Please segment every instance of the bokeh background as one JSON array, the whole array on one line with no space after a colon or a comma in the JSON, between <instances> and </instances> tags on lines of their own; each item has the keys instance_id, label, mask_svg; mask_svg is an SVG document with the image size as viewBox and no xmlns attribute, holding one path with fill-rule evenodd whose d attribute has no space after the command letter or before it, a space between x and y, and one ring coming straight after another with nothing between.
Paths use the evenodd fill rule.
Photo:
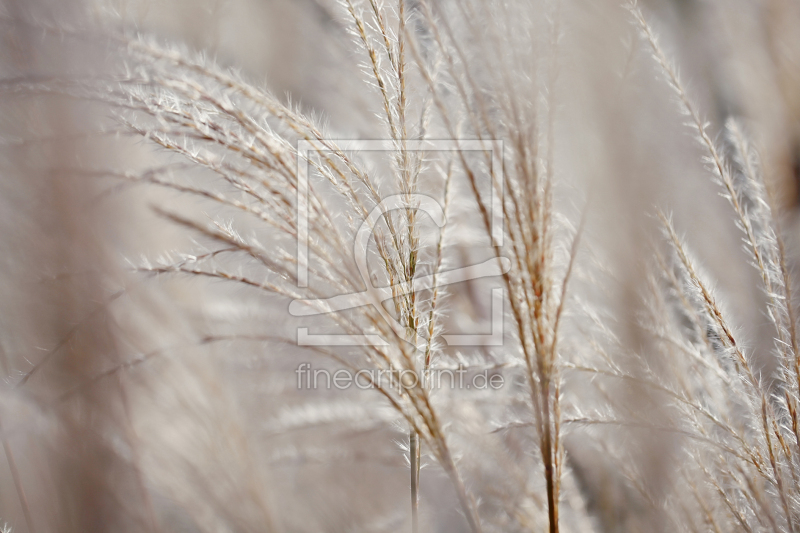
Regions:
<instances>
[{"instance_id":1,"label":"bokeh background","mask_svg":"<svg viewBox=\"0 0 800 533\"><path fill-rule=\"evenodd\" d=\"M0 457L0 517L15 533L129 531L399 531L407 529L407 465L397 442L402 436L385 406L340 393L295 390L292 373L303 354L293 347L203 342L207 335L247 331L276 334L291 332L283 303L266 301L224 285L172 278L144 279L129 272L130 264L193 245L191 238L153 213L152 204L196 210L197 204L178 195L91 174L87 169L112 168L133 172L158 164L164 157L143 140L116 134L109 109L96 102L13 88L12 81L27 78L45 88L51 79L119 70L121 59L96 35L57 31L101 20L197 50L321 118L338 138L378 138L372 89L366 85L342 5L329 0L1 0L0 5L0 383L0 424L4 452ZM614 0L563 0L554 12L550 2L531 2L531 11L543 21L556 12L560 29L555 166L566 205L589 205L584 245L598 259L585 277L585 297L611 317L611 326L628 349L648 353L648 341L638 327L646 264L658 233L654 207L667 209L706 271L716 279L721 298L750 347L767 355L773 345L755 272L747 263L729 207L703 166L702 153L622 6ZM795 0L650 0L642 3L715 133L730 116L742 117L761 150L763 170L780 204L791 264L797 264L800 141L800 3ZM663 531L663 520L640 502L619 474L576 433L567 445L595 531ZM433 468L422 490L424 531L459 531L465 528L446 478ZM610 435L627 443L655 485L669 492L672 441L661 436ZM767 376L775 366L764 356L761 371ZM642 402L657 417L660 406Z\"/></svg>"}]
</instances>

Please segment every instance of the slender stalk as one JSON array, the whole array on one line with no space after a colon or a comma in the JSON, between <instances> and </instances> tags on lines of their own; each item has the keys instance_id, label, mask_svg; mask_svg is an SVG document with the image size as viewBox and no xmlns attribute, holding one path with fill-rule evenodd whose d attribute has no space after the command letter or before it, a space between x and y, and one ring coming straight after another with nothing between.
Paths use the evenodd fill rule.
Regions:
<instances>
[{"instance_id":1,"label":"slender stalk","mask_svg":"<svg viewBox=\"0 0 800 533\"><path fill-rule=\"evenodd\" d=\"M418 508L419 510L419 483L420 461L420 444L418 434L412 428L409 433L409 440L410 444L409 448L410 466L411 505L412 519L412 533L419 533Z\"/></svg>"},{"instance_id":2,"label":"slender stalk","mask_svg":"<svg viewBox=\"0 0 800 533\"><path fill-rule=\"evenodd\" d=\"M557 476L556 460L555 456L558 450L553 451L553 443L550 411L549 407L543 409L544 419L544 433L542 437L542 455L544 460L544 464L548 505L548 509L549 529L550 533L558 533L559 529L558 518L558 500L556 476ZM543 403L549 403L549 394L550 396L549 385L542 388Z\"/></svg>"}]
</instances>

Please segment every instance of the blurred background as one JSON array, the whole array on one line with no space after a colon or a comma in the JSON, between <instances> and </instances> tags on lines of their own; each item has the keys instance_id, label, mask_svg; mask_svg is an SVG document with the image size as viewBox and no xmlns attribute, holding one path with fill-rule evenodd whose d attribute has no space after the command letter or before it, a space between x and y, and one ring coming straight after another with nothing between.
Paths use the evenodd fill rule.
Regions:
<instances>
[{"instance_id":1,"label":"blurred background","mask_svg":"<svg viewBox=\"0 0 800 533\"><path fill-rule=\"evenodd\" d=\"M153 214L152 204L197 207L179 195L114 181L85 169L142 170L162 161L161 154L140 139L116 134L108 109L100 103L35 91L14 91L12 80L29 79L43 89L51 79L120 69L119 57L94 34L66 35L57 30L111 17L119 25L200 51L320 118L337 138L378 138L371 89L366 85L342 5L330 0L0 0L0 376L0 437L0 517L15 533L129 531L406 531L408 469L397 442L403 436L385 407L347 396L295 390L296 348L271 346L203 342L210 331L285 333L285 303L268 302L221 284L166 278L155 281L131 275L130 264L193 245L186 233ZM614 318L612 328L630 350L648 352L648 341L637 326L645 269L657 232L654 207L669 211L702 266L717 280L721 299L754 352L768 354L773 345L755 272L747 263L730 208L702 164L702 153L623 7L614 0L562 0L558 12L560 32L555 165L568 204L589 200L586 247L597 255L604 282L584 295ZM791 263L797 263L800 142L800 3L795 0L650 0L641 2L715 134L730 116L742 117L761 151L763 170L780 207ZM575 436L567 445L596 531L663 531L658 513L644 508L613 466L605 464ZM466 530L445 476L433 470L422 489L424 532ZM669 439L644 438L630 449L644 463L653 483L668 491ZM544 19L551 10L541 1L531 3L534 16ZM764 356L762 373L769 375L771 362Z\"/></svg>"}]
</instances>

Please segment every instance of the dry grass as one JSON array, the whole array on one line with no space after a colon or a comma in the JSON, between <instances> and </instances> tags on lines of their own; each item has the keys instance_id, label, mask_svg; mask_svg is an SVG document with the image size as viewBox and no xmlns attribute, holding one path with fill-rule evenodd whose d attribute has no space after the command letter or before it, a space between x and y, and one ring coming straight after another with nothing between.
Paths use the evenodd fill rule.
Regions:
<instances>
[{"instance_id":1,"label":"dry grass","mask_svg":"<svg viewBox=\"0 0 800 533\"><path fill-rule=\"evenodd\" d=\"M678 160L702 151L707 173L718 183L755 272L770 343L748 343L679 232L682 220L632 200L660 224L663 238L627 257L610 245L593 182L579 179L581 157L600 159L598 148L633 158L632 146L593 140L585 102L574 90L578 9L569 3L344 0L336 5L321 0L306 7L329 21L343 51L332 66L366 113L333 125L203 55L133 30L123 7L76 4L61 21L10 2L0 14L13 50L56 50L64 42L71 62L8 69L0 84L6 102L21 110L7 144L59 147L9 159L8 168L40 177L39 187L8 179L8 190L33 197L58 182L53 218L20 230L15 262L55 266L58 283L26 298L26 323L2 361L7 383L0 401L5 465L0 491L17 502L0 506L17 531L435 531L797 531L800 526L800 352L792 287L792 258L780 190L763 176L779 167L760 156L743 121L728 117L719 143L637 2L603 12L629 24L611 100L625 102L636 74L654 63L698 143L693 147L669 138ZM369 390L307 390L300 386L300 363L336 370L369 371ZM456 370L504 377L503 388L481 391L435 386L430 371ZM474 333L490 323L492 294L502 294L503 345L453 342L455 333ZM322 346L300 342L299 327L383 342ZM597 286L641 293L644 304L617 306ZM449 285L450 270L481 263L490 275ZM137 246L114 243L126 221L147 230ZM360 150L346 138L385 139L383 151ZM647 273L615 283L614 261ZM345 310L331 313L332 305L351 292L362 296ZM38 301L47 302L47 324L34 321ZM104 51L94 62L76 58L83 48ZM49 133L42 134L34 115L45 109ZM45 347L45 354L27 355L29 341ZM586 130L589 141L569 141L571 134ZM86 201L108 207L85 211Z\"/></svg>"}]
</instances>

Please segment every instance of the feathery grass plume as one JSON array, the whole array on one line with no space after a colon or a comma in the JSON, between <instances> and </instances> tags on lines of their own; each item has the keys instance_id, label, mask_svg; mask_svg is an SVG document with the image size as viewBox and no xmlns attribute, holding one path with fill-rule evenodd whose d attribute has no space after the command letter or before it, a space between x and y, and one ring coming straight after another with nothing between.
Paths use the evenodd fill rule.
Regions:
<instances>
[{"instance_id":1,"label":"feathery grass plume","mask_svg":"<svg viewBox=\"0 0 800 533\"><path fill-rule=\"evenodd\" d=\"M772 383L764 383L717 297L666 215L659 213L670 254L657 253L651 287L649 315L642 324L652 331L663 357L657 371L641 358L639 373L625 372L608 359L602 367L583 370L640 384L671 405L671 424L663 429L683 438L683 454L694 466L679 470L676 482L689 489L655 505L664 506L682 530L699 517L715 532L741 528L747 531L798 530L798 453L800 449L796 418L798 387L798 356L790 278L786 265L785 250L755 154L740 125L731 119L725 129L734 156L732 165L708 133L707 127L635 1L627 5L645 41L677 97L681 107L706 154L707 165L733 209L750 260L758 272L767 301L767 315L774 329L775 353L780 368ZM648 424L633 410L625 409L629 424Z\"/></svg>"},{"instance_id":2,"label":"feathery grass plume","mask_svg":"<svg viewBox=\"0 0 800 533\"><path fill-rule=\"evenodd\" d=\"M137 270L154 275L179 274L232 282L314 306L324 313L329 292L360 292L364 282L392 287L393 314L384 309L375 290L369 290L372 305L359 307L354 313L328 315L334 324L350 335L390 339L344 355L317 348L313 350L355 371L362 368L411 373L413 383L372 383L409 426L412 530L418 530L419 476L422 445L437 460L451 480L471 530L482 530L477 505L467 488L431 397L430 384L421 379L439 355L439 300L445 296L435 282L441 273L446 245L444 230L433 246L425 247L419 233L431 224L419 218L421 193L440 195L443 206L426 207L440 227L447 216L449 184L456 169L468 179L483 220L487 237L493 237L488 196L506 191L500 202L513 248L513 271L505 279L524 356L547 488L547 506L551 531L557 531L562 455L560 443L559 380L556 362L558 328L571 261L559 283L553 280L552 156L539 159L535 103L520 98L508 64L499 72L510 93L497 118L490 118L484 105L481 118L468 111L480 140L511 132L514 143L508 162L515 170L502 174L488 159L489 193L477 183L479 169L460 151L440 175L424 166L422 151L408 149L407 142L426 138L431 93L444 129L455 139L461 137L451 110L444 107L441 87L407 27L406 4L400 0L394 13L378 2L344 2L355 36L366 57L368 75L377 88L393 157L390 168L372 169L329 138L313 120L231 73L218 68L204 58L137 37L117 37L130 63L129 74L107 81L52 80L45 85L21 81L17 86L29 91L53 91L104 102L119 110L119 120L128 129L187 161L190 168L208 169L221 181L212 188L178 177L187 163L163 165L140 174L97 171L126 180L141 181L202 199L224 212L242 212L264 230L263 238L246 237L231 223L216 219L209 226L171 210L157 209L158 213L212 245L209 251ZM453 55L463 53L451 27L437 22L427 3L415 20L435 36L450 73L465 93L462 103L469 110L469 98L483 99L483 89L464 65L455 65ZM371 221L378 268L367 273L351 252L353 240L360 237L359 221ZM297 163L306 164L326 183L301 183ZM308 257L292 254L292 242L308 233ZM299 153L293 143L303 140L314 149L311 157ZM416 288L423 267L435 284ZM310 277L307 283L296 272L307 260ZM511 28L495 28L487 43L498 47L497 33ZM417 73L407 61L407 48L414 49ZM308 209L307 222L297 217L299 207ZM494 140L485 142L486 149L499 149ZM357 242L366 254L370 241ZM508 13L489 13L496 20ZM546 149L552 153L552 135Z\"/></svg>"},{"instance_id":3,"label":"feathery grass plume","mask_svg":"<svg viewBox=\"0 0 800 533\"><path fill-rule=\"evenodd\" d=\"M413 14L402 0L390 9L378 1L343 1L351 31L365 59L365 75L378 94L380 118L394 154L389 168L369 166L335 142L310 118L204 59L139 38L126 40L133 75L92 94L122 110L121 121L133 131L221 177L224 186L213 190L154 171L134 178L203 198L226 210L241 211L272 230L268 242L243 236L234 225L216 221L210 226L167 210L163 216L220 247L209 253L139 270L153 274L177 273L229 281L305 303L324 313L329 292L359 292L364 282L391 287L392 314L377 301L350 314L329 314L335 325L348 334L390 339L387 345L371 345L347 355L311 348L347 366L410 373L412 384L372 383L408 424L412 530L418 530L421 451L424 446L450 478L470 529L482 530L478 507L464 480L444 428L453 421L442 421L424 377L439 355L440 301L445 295L437 284L447 246L445 229L431 247L419 235L431 223L420 218L420 207L443 221L448 215L450 181L465 176L482 220L483 239L499 239L490 212L500 208L508 246L496 249L495 265L511 264L503 279L523 361L546 494L547 525L551 532L558 531L563 466L558 335L578 238L562 260L555 255L556 226L553 203L553 131L559 29L554 18L542 68L545 80L516 71L511 64L522 52L506 36L533 32L523 6L468 3L446 6L422 2ZM407 148L410 141L424 140L433 127L455 140L468 136L480 141L485 159L457 150L438 176L420 151ZM357 224L366 219L373 223L376 268L367 274L351 253L353 239L363 235ZM308 232L308 284L295 273L307 258L292 253L291 243ZM300 182L298 159L326 181L324 185ZM481 48L498 52L499 64L484 56L473 65L466 55ZM438 195L444 208L426 207L420 193ZM500 169L488 154L504 149L497 139L508 139ZM308 142L315 152L306 158L294 148L295 141ZM431 288L419 285L423 267L434 283ZM299 207L308 208L307 228L295 213ZM227 266L220 258L232 254L241 258ZM474 24L480 18L493 22L483 29ZM488 188L479 182L481 173L489 176ZM456 99L447 96L451 85L456 87ZM512 54L499 53L511 43ZM420 40L432 43L423 50Z\"/></svg>"},{"instance_id":4,"label":"feathery grass plume","mask_svg":"<svg viewBox=\"0 0 800 533\"><path fill-rule=\"evenodd\" d=\"M155 62L143 74L152 90L133 89L126 94L134 108L138 107L159 122L142 126L131 120L130 127L162 145L218 173L237 190L251 198L247 201L181 184L181 189L247 213L275 229L269 254L264 246L246 240L230 227L217 224L212 228L173 214L170 219L226 247L221 251L256 260L267 271L265 276L232 273L215 266L206 266L194 260L144 269L153 273L177 272L228 280L319 306L324 311L325 290L360 292L363 274L350 252L357 221L373 217L385 225L375 235L377 253L383 269L378 271L380 282L392 287L395 315L386 321L381 304L359 308L355 315L331 315L336 324L351 335L376 335L393 340L387 345L364 346L358 360L346 362L351 369L369 368L422 375L420 356L434 339L423 339L419 333L424 302L414 287L420 250L416 217L419 155L402 149L401 131L406 129L404 96L399 97L395 107L387 93L395 88L403 92L405 66L391 45L385 52L394 67L382 70L361 14L351 3L349 7L371 61L376 81L384 97L385 111L397 158L389 183L376 181L357 161L325 136L313 122L261 91L199 60L192 60L151 43L132 42L132 51ZM472 530L480 530L476 509L465 487L426 388L417 377L410 386L394 390L397 384L374 382L375 386L405 419L412 431L412 443L419 437L451 477ZM296 261L287 244L301 232L295 212L298 196L297 153L288 139L290 134L306 141L319 150L319 157L310 157L307 163L333 186L334 199L326 198L313 184L309 185L308 224L311 280L305 288L297 288ZM395 197L381 191L396 184L400 190L400 211L382 211ZM223 161L206 147L216 144L226 151ZM267 115L255 119L258 108Z\"/></svg>"},{"instance_id":5,"label":"feathery grass plume","mask_svg":"<svg viewBox=\"0 0 800 533\"><path fill-rule=\"evenodd\" d=\"M545 480L549 530L558 532L560 491L563 462L560 413L560 378L558 354L559 324L564 309L566 290L576 252L577 236L565 266L559 270L554 256L553 169L553 126L557 103L554 96L557 79L559 31L557 13L551 24L544 84L515 68L513 63L522 62L520 47L505 41L510 35L525 34L526 16L505 5L492 6L467 2L450 9L422 1L422 11L432 30L432 38L444 63L447 79L455 87L456 103L447 107L443 88L423 68L423 75L430 85L434 100L450 136L458 139L461 134L450 117L464 115L467 134L486 142L496 139L508 139L503 177L490 167L497 187L503 187L502 210L510 245L502 251L510 255L512 267L503 277L526 369L526 377ZM463 157L460 161L474 191L487 233L491 231L489 202L478 191L474 169ZM473 63L468 60L464 44L452 28L461 23L478 49L489 50L498 61L488 61L485 55ZM530 93L544 95L545 120L539 120L539 102L521 96ZM476 27L476 20L493 20L485 30ZM491 95L501 95L496 101Z\"/></svg>"}]
</instances>

